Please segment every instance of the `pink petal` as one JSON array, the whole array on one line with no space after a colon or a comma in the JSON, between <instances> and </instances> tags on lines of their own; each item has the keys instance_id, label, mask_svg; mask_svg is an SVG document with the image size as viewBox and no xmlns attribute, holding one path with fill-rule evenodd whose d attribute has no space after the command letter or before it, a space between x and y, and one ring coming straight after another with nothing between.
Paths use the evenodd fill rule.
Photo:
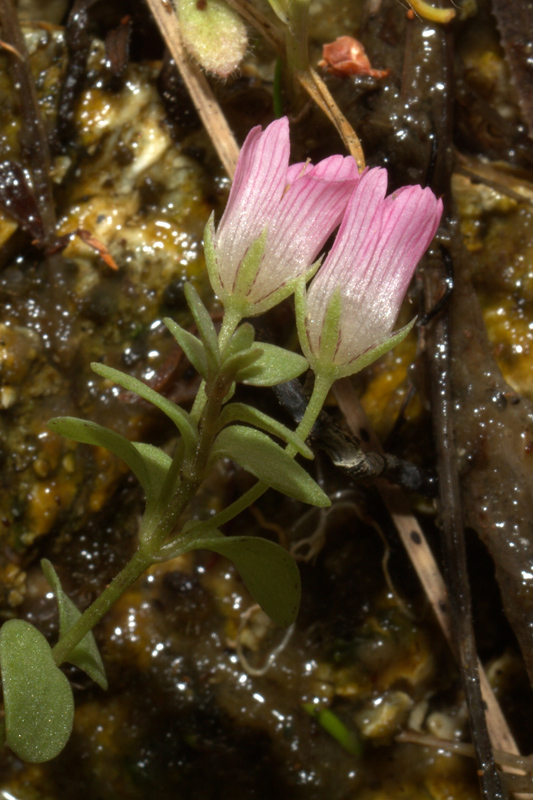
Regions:
<instances>
[{"instance_id":1,"label":"pink petal","mask_svg":"<svg viewBox=\"0 0 533 800\"><path fill-rule=\"evenodd\" d=\"M381 207L385 196L387 183L387 172L376 167L363 173L349 203L333 246L313 284L317 284L315 291L322 295L329 295L337 285L349 283L357 286L363 278L367 261L369 261L377 244L381 228Z\"/></svg>"},{"instance_id":2,"label":"pink petal","mask_svg":"<svg viewBox=\"0 0 533 800\"><path fill-rule=\"evenodd\" d=\"M436 199L432 191L418 186L404 187L385 199L387 176L385 170L373 169L364 173L350 201L334 245L330 253L308 293L308 316L309 340L313 351L318 352L321 328L329 301L337 286L341 288L342 304L341 335L335 359L338 364L348 363L369 348L377 344L390 334L404 296L417 264L434 236L442 211L442 202Z\"/></svg>"},{"instance_id":3,"label":"pink petal","mask_svg":"<svg viewBox=\"0 0 533 800\"><path fill-rule=\"evenodd\" d=\"M238 160L236 172L225 211L218 227L216 237L216 246L220 268L220 278L223 285L230 287L234 281L236 270L250 245L260 234L265 224L278 205L286 185L286 178L290 149L288 120L283 118L270 124L263 133L260 127L253 128L244 143Z\"/></svg>"},{"instance_id":4,"label":"pink petal","mask_svg":"<svg viewBox=\"0 0 533 800\"><path fill-rule=\"evenodd\" d=\"M311 265L333 231L340 223L348 201L359 179L357 168L353 158L337 156L322 162L315 167L311 166L305 174L294 182L284 194L270 225L265 257L251 294L256 303L272 290L266 286L279 286L302 273Z\"/></svg>"}]
</instances>

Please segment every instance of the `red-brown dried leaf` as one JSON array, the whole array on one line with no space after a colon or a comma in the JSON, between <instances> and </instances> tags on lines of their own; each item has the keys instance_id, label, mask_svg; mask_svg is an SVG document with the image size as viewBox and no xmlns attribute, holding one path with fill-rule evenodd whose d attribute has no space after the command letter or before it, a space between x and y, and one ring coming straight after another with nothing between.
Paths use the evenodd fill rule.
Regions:
<instances>
[{"instance_id":1,"label":"red-brown dried leaf","mask_svg":"<svg viewBox=\"0 0 533 800\"><path fill-rule=\"evenodd\" d=\"M350 36L340 36L332 43L323 45L323 58L318 65L324 67L331 73L340 77L352 75L365 75L380 79L389 75L391 70L377 70L372 68L363 46L359 41Z\"/></svg>"},{"instance_id":2,"label":"red-brown dried leaf","mask_svg":"<svg viewBox=\"0 0 533 800\"><path fill-rule=\"evenodd\" d=\"M98 252L102 259L108 266L114 270L118 270L118 266L104 244L98 240L95 236L85 229L80 229L75 230L75 234L83 241Z\"/></svg>"}]
</instances>

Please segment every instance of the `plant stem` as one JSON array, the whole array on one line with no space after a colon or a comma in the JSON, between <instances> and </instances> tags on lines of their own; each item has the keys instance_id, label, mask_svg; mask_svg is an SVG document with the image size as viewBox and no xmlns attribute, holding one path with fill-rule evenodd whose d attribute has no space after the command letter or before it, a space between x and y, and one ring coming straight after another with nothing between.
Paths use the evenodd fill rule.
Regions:
<instances>
[{"instance_id":1,"label":"plant stem","mask_svg":"<svg viewBox=\"0 0 533 800\"><path fill-rule=\"evenodd\" d=\"M309 435L322 409L332 385L333 381L329 376L320 375L315 373L315 381L312 394L304 414L295 432L299 437L305 441ZM294 447L290 446L286 449L293 454Z\"/></svg>"},{"instance_id":2,"label":"plant stem","mask_svg":"<svg viewBox=\"0 0 533 800\"><path fill-rule=\"evenodd\" d=\"M152 532L146 535L135 555L56 645L52 651L56 665L65 661L72 650L99 621L121 595L157 558L157 550L161 548L179 517L196 492L204 476L216 430L216 424L227 388L217 381L210 396L204 395L200 441L189 474L181 479L160 517L152 522ZM331 379L316 375L313 392L303 417L296 432L303 440L307 438L320 412L331 386ZM260 481L247 492L214 518L206 522L206 530L212 530L215 524L223 524L232 519L256 501L270 487ZM221 328L219 339L222 347L229 339L240 321L236 316ZM293 445L287 445L287 451L293 458L297 452Z\"/></svg>"},{"instance_id":3,"label":"plant stem","mask_svg":"<svg viewBox=\"0 0 533 800\"><path fill-rule=\"evenodd\" d=\"M153 562L152 558L140 547L128 563L70 629L59 641L52 650L54 661L58 666L67 659L70 652L99 621L123 593Z\"/></svg>"},{"instance_id":4,"label":"plant stem","mask_svg":"<svg viewBox=\"0 0 533 800\"><path fill-rule=\"evenodd\" d=\"M305 71L308 66L308 26L309 4L310 0L293 0L288 5L287 11L289 19L286 35L287 63L291 75Z\"/></svg>"},{"instance_id":5,"label":"plant stem","mask_svg":"<svg viewBox=\"0 0 533 800\"><path fill-rule=\"evenodd\" d=\"M257 483L222 511L205 521L205 529L200 522L194 529L196 535L211 531L228 522L254 503L267 491L269 485L259 480ZM296 433L301 439L305 440L311 431L326 399L332 384L330 377L323 377L316 375L313 391L305 412L298 426ZM294 457L297 451L292 445L288 445L286 449L289 454Z\"/></svg>"},{"instance_id":6,"label":"plant stem","mask_svg":"<svg viewBox=\"0 0 533 800\"><path fill-rule=\"evenodd\" d=\"M237 312L233 310L227 310L224 314L223 322L218 337L219 347L222 354L225 346L235 331L243 317ZM198 424L208 398L205 392L205 381L202 381L189 416Z\"/></svg>"}]
</instances>

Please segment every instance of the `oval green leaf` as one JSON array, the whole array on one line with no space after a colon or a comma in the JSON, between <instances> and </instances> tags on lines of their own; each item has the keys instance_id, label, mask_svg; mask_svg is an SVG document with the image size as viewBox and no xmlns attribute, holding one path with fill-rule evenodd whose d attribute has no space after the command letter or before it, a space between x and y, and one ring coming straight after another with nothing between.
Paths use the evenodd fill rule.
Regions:
<instances>
[{"instance_id":1,"label":"oval green leaf","mask_svg":"<svg viewBox=\"0 0 533 800\"><path fill-rule=\"evenodd\" d=\"M95 445L105 448L124 461L133 472L141 484L146 494L147 506L151 506L157 499L161 486L161 479L165 463L163 455L155 459L153 447L131 442L124 436L94 422L71 417L55 417L48 422L48 426L51 430L80 443Z\"/></svg>"},{"instance_id":2,"label":"oval green leaf","mask_svg":"<svg viewBox=\"0 0 533 800\"><path fill-rule=\"evenodd\" d=\"M225 426L236 421L241 421L252 425L280 438L287 443L293 445L297 452L306 458L313 459L313 452L300 437L284 425L266 414L248 405L236 402L226 405L222 412L218 423L221 429Z\"/></svg>"},{"instance_id":3,"label":"oval green leaf","mask_svg":"<svg viewBox=\"0 0 533 800\"><path fill-rule=\"evenodd\" d=\"M286 628L295 621L299 607L301 588L299 571L295 562L288 552L275 543L260 537L239 536L227 537L216 531L197 540L190 549L208 549L226 557L234 563L252 596L270 618L277 624Z\"/></svg>"},{"instance_id":4,"label":"oval green leaf","mask_svg":"<svg viewBox=\"0 0 533 800\"><path fill-rule=\"evenodd\" d=\"M7 621L0 630L0 656L5 712L6 743L24 761L38 763L50 760L59 754L68 740L72 729L74 710L73 694L67 678L55 664L50 647L45 638L36 628L22 620L16 619Z\"/></svg>"},{"instance_id":5,"label":"oval green leaf","mask_svg":"<svg viewBox=\"0 0 533 800\"><path fill-rule=\"evenodd\" d=\"M307 360L301 355L274 345L263 343L255 343L252 348L260 353L258 357L250 366L246 366L236 374L236 381L250 385L268 387L294 379L308 369L309 365Z\"/></svg>"},{"instance_id":6,"label":"oval green leaf","mask_svg":"<svg viewBox=\"0 0 533 800\"><path fill-rule=\"evenodd\" d=\"M330 505L329 498L305 470L284 450L265 434L255 429L237 425L224 428L219 434L215 441L211 457L211 463L222 457L228 457L271 487L293 498L316 506L325 507Z\"/></svg>"}]
</instances>

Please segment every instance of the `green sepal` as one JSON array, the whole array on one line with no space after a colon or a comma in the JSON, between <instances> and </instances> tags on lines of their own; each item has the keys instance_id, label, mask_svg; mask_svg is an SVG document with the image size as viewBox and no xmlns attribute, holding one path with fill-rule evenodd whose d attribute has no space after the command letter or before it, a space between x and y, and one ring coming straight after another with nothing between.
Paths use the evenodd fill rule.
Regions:
<instances>
[{"instance_id":1,"label":"green sepal","mask_svg":"<svg viewBox=\"0 0 533 800\"><path fill-rule=\"evenodd\" d=\"M218 426L220 430L225 426L231 423L238 421L244 422L254 426L276 436L289 444L293 445L297 452L306 458L313 459L313 451L306 445L304 441L291 430L281 423L255 408L245 404L239 403L232 403L224 407L219 419Z\"/></svg>"},{"instance_id":2,"label":"green sepal","mask_svg":"<svg viewBox=\"0 0 533 800\"><path fill-rule=\"evenodd\" d=\"M207 380L209 367L207 358L203 344L198 338L170 318L164 318L164 323L179 345L192 365L205 381Z\"/></svg>"},{"instance_id":3,"label":"green sepal","mask_svg":"<svg viewBox=\"0 0 533 800\"><path fill-rule=\"evenodd\" d=\"M92 632L88 632L84 637L70 652L66 660L82 670L104 690L108 688L107 680L103 663ZM62 588L59 578L51 562L46 559L41 559L41 568L55 595L58 604L60 624L60 639L69 631L81 616L81 613Z\"/></svg>"},{"instance_id":4,"label":"green sepal","mask_svg":"<svg viewBox=\"0 0 533 800\"><path fill-rule=\"evenodd\" d=\"M330 299L325 314L320 339L320 353L316 360L317 368L321 363L328 364L332 363L339 343L340 333L340 324L342 304L340 287L337 286Z\"/></svg>"},{"instance_id":5,"label":"green sepal","mask_svg":"<svg viewBox=\"0 0 533 800\"><path fill-rule=\"evenodd\" d=\"M94 422L71 417L55 417L48 422L48 427L53 431L65 437L81 443L103 447L124 461L136 476L145 491L148 511L157 500L161 486L161 470L162 460L155 458L152 449L146 450L141 443L133 443L120 434Z\"/></svg>"},{"instance_id":6,"label":"green sepal","mask_svg":"<svg viewBox=\"0 0 533 800\"><path fill-rule=\"evenodd\" d=\"M299 570L290 554L278 545L264 538L244 536L226 537L217 529L199 537L192 534L181 538L161 548L159 555L169 559L194 549L206 549L217 553L231 560L235 565L252 596L274 622L283 627L287 627L295 621L298 611L301 591Z\"/></svg>"},{"instance_id":7,"label":"green sepal","mask_svg":"<svg viewBox=\"0 0 533 800\"><path fill-rule=\"evenodd\" d=\"M307 271L304 276L299 275L283 284L275 291L262 300L254 302L251 309L247 311L243 308L241 313L241 317L248 316L257 316L264 313L280 303L294 293L298 285L301 281L305 282L309 281L316 272L322 262L322 257L315 262L311 266Z\"/></svg>"},{"instance_id":8,"label":"green sepal","mask_svg":"<svg viewBox=\"0 0 533 800\"><path fill-rule=\"evenodd\" d=\"M293 498L316 506L325 507L330 506L330 501L324 492L305 470L284 450L264 433L255 429L236 425L223 429L216 437L210 459L211 464L220 458L228 457L271 487Z\"/></svg>"},{"instance_id":9,"label":"green sepal","mask_svg":"<svg viewBox=\"0 0 533 800\"><path fill-rule=\"evenodd\" d=\"M250 385L268 387L294 379L303 373L309 366L308 361L301 355L271 344L257 343L250 349L260 351L260 355L250 366L242 368L236 375L236 381Z\"/></svg>"},{"instance_id":10,"label":"green sepal","mask_svg":"<svg viewBox=\"0 0 533 800\"><path fill-rule=\"evenodd\" d=\"M186 458L195 451L199 436L197 428L189 414L180 407L139 380L111 367L94 361L91 365L93 371L141 397L157 407L173 422L181 434L185 448Z\"/></svg>"},{"instance_id":11,"label":"green sepal","mask_svg":"<svg viewBox=\"0 0 533 800\"><path fill-rule=\"evenodd\" d=\"M255 281L265 252L268 229L265 224L259 237L251 244L242 260L237 272L234 290L233 288L232 295L242 299L243 303L247 303L246 298Z\"/></svg>"},{"instance_id":12,"label":"green sepal","mask_svg":"<svg viewBox=\"0 0 533 800\"><path fill-rule=\"evenodd\" d=\"M217 333L210 315L197 292L191 283L185 283L184 292L186 300L197 327L199 337L202 341L209 368L214 372L220 367L220 354Z\"/></svg>"},{"instance_id":13,"label":"green sepal","mask_svg":"<svg viewBox=\"0 0 533 800\"><path fill-rule=\"evenodd\" d=\"M223 288L219 278L216 251L214 245L214 239L216 234L215 230L214 219L215 215L213 210L204 229L204 253L209 280L212 288L215 294L220 297L223 291Z\"/></svg>"},{"instance_id":14,"label":"green sepal","mask_svg":"<svg viewBox=\"0 0 533 800\"><path fill-rule=\"evenodd\" d=\"M385 340L368 350L352 362L346 365L337 367L335 379L350 376L360 371L368 366L402 342L412 329L416 322L416 316L406 325Z\"/></svg>"},{"instance_id":15,"label":"green sepal","mask_svg":"<svg viewBox=\"0 0 533 800\"><path fill-rule=\"evenodd\" d=\"M4 701L6 742L19 758L27 762L40 763L56 757L64 747L72 731L74 708L73 694L68 680L61 670L56 666L50 646L43 635L32 625L19 618L5 622L0 631L0 660Z\"/></svg>"},{"instance_id":16,"label":"green sepal","mask_svg":"<svg viewBox=\"0 0 533 800\"><path fill-rule=\"evenodd\" d=\"M341 308L341 295L339 287L334 293L328 305L320 339L320 352L317 357L310 349L306 328L306 292L305 281L300 279L295 292L295 315L300 345L313 371L331 384L337 380L355 374L371 364L398 344L408 335L416 321L416 317L405 326L373 347L369 349L357 358L347 364L335 364L334 359L339 340Z\"/></svg>"}]
</instances>

